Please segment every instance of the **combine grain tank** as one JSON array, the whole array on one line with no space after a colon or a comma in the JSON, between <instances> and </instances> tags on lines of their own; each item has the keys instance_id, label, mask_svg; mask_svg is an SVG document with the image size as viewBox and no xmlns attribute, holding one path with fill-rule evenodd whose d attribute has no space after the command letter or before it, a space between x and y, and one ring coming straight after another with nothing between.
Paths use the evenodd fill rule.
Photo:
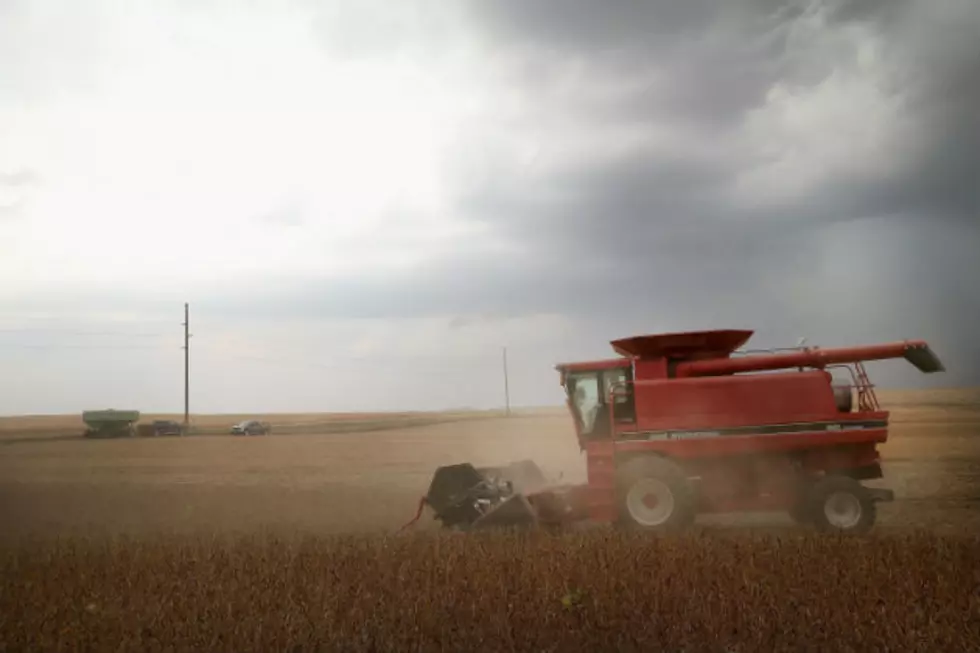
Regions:
<instances>
[{"instance_id":1,"label":"combine grain tank","mask_svg":"<svg viewBox=\"0 0 980 653\"><path fill-rule=\"evenodd\" d=\"M641 530L662 531L688 527L699 514L782 510L799 523L826 530L860 534L874 526L877 502L894 500L891 490L866 486L863 482L883 478L879 448L888 439L889 413L881 407L862 362L903 358L926 374L945 370L925 341L909 341L847 348L809 348L751 353L739 352L754 332L743 330L720 330L630 337L611 342L617 358L557 365L580 448L586 455L588 483L580 486L523 488L509 478L510 472L491 474L465 464L439 468L419 511L427 504L445 526L518 525L583 520ZM834 382L832 369L843 372L846 382Z\"/></svg>"}]
</instances>

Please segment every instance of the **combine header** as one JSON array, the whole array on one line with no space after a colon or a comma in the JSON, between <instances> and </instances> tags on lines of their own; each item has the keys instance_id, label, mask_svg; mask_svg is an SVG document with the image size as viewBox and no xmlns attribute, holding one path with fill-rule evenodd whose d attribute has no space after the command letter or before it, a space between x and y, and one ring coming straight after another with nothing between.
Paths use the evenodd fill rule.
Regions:
<instances>
[{"instance_id":1,"label":"combine header","mask_svg":"<svg viewBox=\"0 0 980 653\"><path fill-rule=\"evenodd\" d=\"M657 532L689 526L700 513L784 511L798 522L825 531L865 533L876 521L876 502L894 500L891 490L867 488L861 481L883 478L878 446L887 440L889 413L881 408L862 362L904 358L924 373L944 371L942 363L923 340L844 348L803 348L757 352L736 351L751 338L752 330L721 330L631 337L611 342L619 358L557 365L581 450L586 453L587 485L551 487L531 460L499 468L476 468L466 463L437 468L416 520L427 504L446 528L467 529L496 526L559 524L585 520ZM832 369L842 369L849 377L844 383L834 382Z\"/></svg>"}]
</instances>

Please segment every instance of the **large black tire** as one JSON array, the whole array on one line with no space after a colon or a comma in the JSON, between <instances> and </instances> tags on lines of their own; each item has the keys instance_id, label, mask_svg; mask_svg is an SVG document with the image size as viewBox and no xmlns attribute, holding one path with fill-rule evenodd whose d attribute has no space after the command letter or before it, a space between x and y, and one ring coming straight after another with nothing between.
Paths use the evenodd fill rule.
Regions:
<instances>
[{"instance_id":1,"label":"large black tire","mask_svg":"<svg viewBox=\"0 0 980 653\"><path fill-rule=\"evenodd\" d=\"M814 482L807 494L807 518L820 532L830 532L849 535L858 535L866 533L874 526L877 516L876 504L867 489L855 479L840 475L828 475Z\"/></svg>"},{"instance_id":2,"label":"large black tire","mask_svg":"<svg viewBox=\"0 0 980 653\"><path fill-rule=\"evenodd\" d=\"M632 529L657 532L676 531L690 526L696 517L697 509L697 495L693 484L679 465L668 459L657 456L641 456L628 461L617 470L619 521L621 525Z\"/></svg>"}]
</instances>

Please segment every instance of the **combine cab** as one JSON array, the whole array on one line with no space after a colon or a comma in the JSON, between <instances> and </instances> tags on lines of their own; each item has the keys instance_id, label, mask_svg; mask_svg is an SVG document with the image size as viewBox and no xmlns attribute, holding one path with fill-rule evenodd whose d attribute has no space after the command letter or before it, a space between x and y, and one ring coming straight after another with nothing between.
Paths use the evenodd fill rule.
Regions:
<instances>
[{"instance_id":1,"label":"combine cab","mask_svg":"<svg viewBox=\"0 0 980 653\"><path fill-rule=\"evenodd\" d=\"M557 365L579 444L586 455L588 484L551 488L530 460L504 468L481 470L467 464L439 468L420 506L429 505L444 526L458 528L506 525L556 524L582 520L652 531L674 530L690 525L700 513L781 511L819 530L862 534L875 524L877 502L893 500L892 491L867 487L862 482L883 477L878 446L887 440L889 416L880 406L862 362L904 358L924 373L944 371L943 365L925 342L913 341L848 348L803 348L757 352L740 352L753 331L723 330L628 337L611 343L619 358ZM846 374L844 383L835 382L832 369Z\"/></svg>"}]
</instances>

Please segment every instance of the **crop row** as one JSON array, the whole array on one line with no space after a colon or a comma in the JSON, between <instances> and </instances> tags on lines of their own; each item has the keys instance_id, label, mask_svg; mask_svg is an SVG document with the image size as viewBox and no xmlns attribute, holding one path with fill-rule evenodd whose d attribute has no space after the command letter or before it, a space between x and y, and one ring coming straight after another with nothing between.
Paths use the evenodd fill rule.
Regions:
<instances>
[{"instance_id":1,"label":"crop row","mask_svg":"<svg viewBox=\"0 0 980 653\"><path fill-rule=\"evenodd\" d=\"M701 535L654 537L599 530L576 534L413 535L402 537L285 538L273 536L92 540L70 539L0 550L0 650L206 650L210 651L363 650L539 651L654 650L719 651L980 650L980 537L943 538L927 534L890 534L858 539L811 535Z\"/></svg>"}]
</instances>

